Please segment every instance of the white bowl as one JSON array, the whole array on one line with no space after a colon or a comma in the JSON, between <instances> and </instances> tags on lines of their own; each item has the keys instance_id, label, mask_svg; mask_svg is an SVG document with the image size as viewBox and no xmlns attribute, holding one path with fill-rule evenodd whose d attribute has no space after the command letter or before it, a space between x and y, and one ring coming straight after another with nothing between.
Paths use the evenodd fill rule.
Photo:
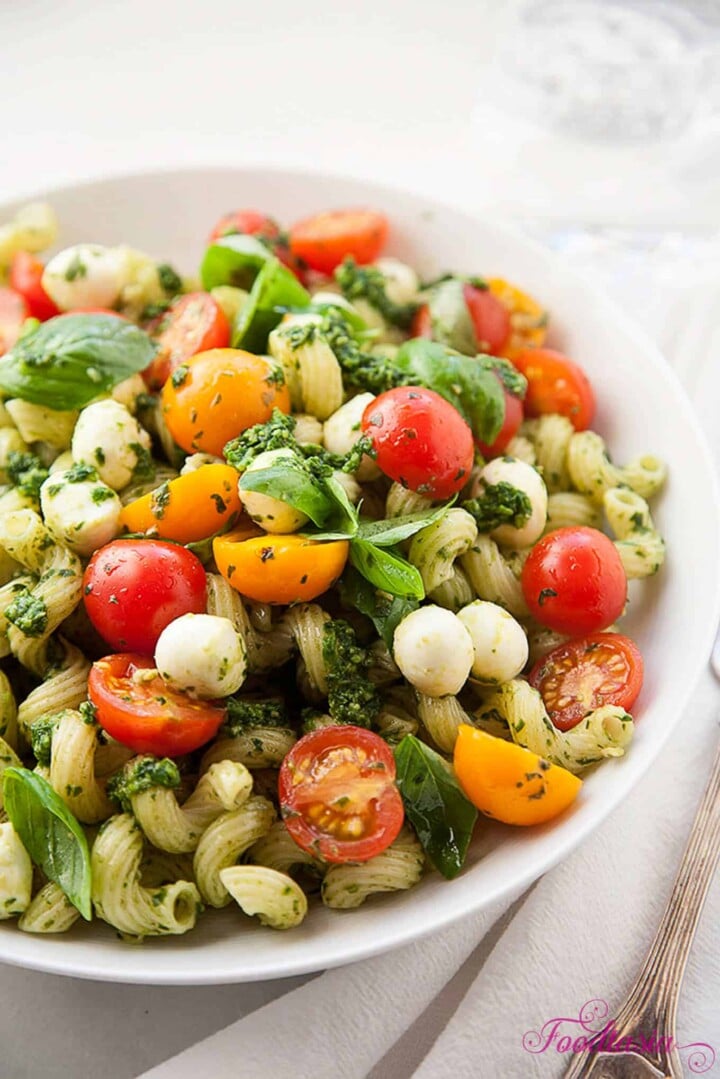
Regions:
<instances>
[{"instance_id":1,"label":"white bowl","mask_svg":"<svg viewBox=\"0 0 720 1079\"><path fill-rule=\"evenodd\" d=\"M618 462L638 452L654 452L669 459L670 477L666 491L654 504L655 517L667 541L668 559L658 577L642 584L623 627L640 641L646 664L646 683L639 703L636 739L624 759L604 763L589 776L574 808L555 823L526 831L481 823L465 871L451 883L433 873L411 892L372 899L357 911L342 913L315 906L301 928L284 934L260 928L235 909L204 917L188 936L152 940L137 948L121 942L107 926L79 924L65 936L31 936L4 922L0 927L0 960L48 972L106 980L188 985L238 982L295 975L353 961L413 941L523 888L557 863L588 836L633 788L677 727L689 695L708 656L720 610L720 505L712 459L683 390L657 349L630 319L565 267L559 259L507 229L404 191L333 176L279 170L218 168L135 175L70 186L46 194L60 216L63 244L80 241L133 244L192 273L197 266L208 230L220 213L239 206L259 207L287 223L323 208L364 205L382 208L392 223L390 250L430 274L449 269L506 276L537 296L551 311L551 341L581 363L594 383L600 405L596 422ZM0 221L8 218L9 206L0 211Z\"/></svg>"}]
</instances>

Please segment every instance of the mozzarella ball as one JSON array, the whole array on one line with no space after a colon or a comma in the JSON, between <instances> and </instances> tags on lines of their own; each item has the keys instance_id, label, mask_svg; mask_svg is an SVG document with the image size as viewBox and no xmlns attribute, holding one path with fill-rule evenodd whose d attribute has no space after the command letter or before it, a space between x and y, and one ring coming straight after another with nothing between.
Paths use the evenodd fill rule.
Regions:
<instances>
[{"instance_id":1,"label":"mozzarella ball","mask_svg":"<svg viewBox=\"0 0 720 1079\"><path fill-rule=\"evenodd\" d=\"M385 291L390 300L397 304L405 304L414 301L420 288L419 277L412 267L393 257L381 257L373 265L385 276Z\"/></svg>"},{"instance_id":2,"label":"mozzarella ball","mask_svg":"<svg viewBox=\"0 0 720 1079\"><path fill-rule=\"evenodd\" d=\"M362 490L354 475L340 471L334 471L333 476L336 482L342 487L350 502L354 504L358 503L362 494Z\"/></svg>"},{"instance_id":3,"label":"mozzarella ball","mask_svg":"<svg viewBox=\"0 0 720 1079\"><path fill-rule=\"evenodd\" d=\"M547 520L547 489L539 473L534 467L519 459L508 457L498 457L491 461L482 469L473 494L481 497L486 487L506 483L518 489L526 494L531 504L531 515L521 527L517 528L510 523L501 525L490 533L491 537L500 544L517 549L530 546L538 540L542 534Z\"/></svg>"},{"instance_id":4,"label":"mozzarella ball","mask_svg":"<svg viewBox=\"0 0 720 1079\"><path fill-rule=\"evenodd\" d=\"M115 490L121 490L129 484L138 465L149 452L151 444L151 437L138 423L125 406L112 399L106 399L89 405L81 411L72 439L72 451L75 461L92 465L97 471L102 481Z\"/></svg>"},{"instance_id":5,"label":"mozzarella ball","mask_svg":"<svg viewBox=\"0 0 720 1079\"><path fill-rule=\"evenodd\" d=\"M119 248L110 248L95 244L77 244L62 251L53 257L46 266L42 278L42 286L59 308L64 311L80 307L95 307L112 308L117 302L128 277L127 255Z\"/></svg>"},{"instance_id":6,"label":"mozzarella ball","mask_svg":"<svg viewBox=\"0 0 720 1079\"><path fill-rule=\"evenodd\" d=\"M294 413L295 424L294 435L296 440L299 445L323 445L323 422L316 417L305 413Z\"/></svg>"},{"instance_id":7,"label":"mozzarella ball","mask_svg":"<svg viewBox=\"0 0 720 1079\"><path fill-rule=\"evenodd\" d=\"M57 457L55 459L49 466L49 473L52 474L59 472L63 472L71 468L75 463L71 450L66 450Z\"/></svg>"},{"instance_id":8,"label":"mozzarella ball","mask_svg":"<svg viewBox=\"0 0 720 1079\"><path fill-rule=\"evenodd\" d=\"M244 682L247 666L245 643L229 619L212 615L190 613L177 618L164 629L157 642L155 652L155 664L162 678L174 689L190 693L202 699L222 698L236 692Z\"/></svg>"},{"instance_id":9,"label":"mozzarella ball","mask_svg":"<svg viewBox=\"0 0 720 1079\"><path fill-rule=\"evenodd\" d=\"M459 692L469 676L474 657L473 643L469 632L457 616L447 609L432 605L419 608L407 616L396 628L393 643L393 652L395 661L405 678L422 693L435 698Z\"/></svg>"},{"instance_id":10,"label":"mozzarella ball","mask_svg":"<svg viewBox=\"0 0 720 1079\"><path fill-rule=\"evenodd\" d=\"M24 912L30 904L33 878L33 870L30 858L12 825L9 821L0 824L0 920L9 918Z\"/></svg>"},{"instance_id":11,"label":"mozzarella ball","mask_svg":"<svg viewBox=\"0 0 720 1079\"><path fill-rule=\"evenodd\" d=\"M306 515L280 499L254 491L241 489L240 494L244 508L253 521L267 532L274 534L288 534L296 531L310 520ZM294 458L293 451L288 448L262 452L245 471L244 476L267 468L289 457Z\"/></svg>"},{"instance_id":12,"label":"mozzarella ball","mask_svg":"<svg viewBox=\"0 0 720 1079\"><path fill-rule=\"evenodd\" d=\"M180 471L180 475L186 475L191 473L202 467L211 464L225 464L224 458L216 456L211 454L198 452L187 457Z\"/></svg>"},{"instance_id":13,"label":"mozzarella ball","mask_svg":"<svg viewBox=\"0 0 720 1079\"><path fill-rule=\"evenodd\" d=\"M95 476L76 480L73 469L53 472L43 484L40 491L40 502L46 526L55 539L81 556L89 556L97 549L116 537L120 531L121 501L115 492Z\"/></svg>"},{"instance_id":14,"label":"mozzarella ball","mask_svg":"<svg viewBox=\"0 0 720 1079\"><path fill-rule=\"evenodd\" d=\"M499 605L478 599L461 609L457 616L469 632L473 644L474 656L471 675L478 680L490 684L501 684L514 678L523 670L528 658L528 640L522 627L509 612Z\"/></svg>"},{"instance_id":15,"label":"mozzarella ball","mask_svg":"<svg viewBox=\"0 0 720 1079\"><path fill-rule=\"evenodd\" d=\"M362 435L361 420L365 409L376 397L370 393L362 393L354 397L343 405L325 421L323 432L325 448L331 452L343 456L348 454ZM366 454L361 460L360 465L355 475L360 482L368 482L380 476L380 471L373 458Z\"/></svg>"}]
</instances>

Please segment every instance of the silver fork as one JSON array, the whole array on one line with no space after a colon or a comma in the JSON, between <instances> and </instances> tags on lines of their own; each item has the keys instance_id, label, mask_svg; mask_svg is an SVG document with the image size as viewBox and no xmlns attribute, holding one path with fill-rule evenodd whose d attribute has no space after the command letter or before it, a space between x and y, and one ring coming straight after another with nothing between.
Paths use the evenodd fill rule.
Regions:
<instances>
[{"instance_id":1,"label":"silver fork","mask_svg":"<svg viewBox=\"0 0 720 1079\"><path fill-rule=\"evenodd\" d=\"M720 752L719 748L709 780L696 814L685 851L668 903L640 974L616 1017L602 1031L612 1031L612 1042L618 1045L618 1050L603 1051L603 1038L599 1033L595 1039L596 1048L579 1053L565 1074L565 1079L682 1079L683 1067L676 1043L675 1028L677 1006L684 970L705 899L720 855ZM711 656L711 668L720 681L720 633ZM698 1044L696 1052L713 1054L711 1047ZM705 1071L706 1067L698 1066L693 1071ZM629 1048L620 1050L620 1043Z\"/></svg>"}]
</instances>

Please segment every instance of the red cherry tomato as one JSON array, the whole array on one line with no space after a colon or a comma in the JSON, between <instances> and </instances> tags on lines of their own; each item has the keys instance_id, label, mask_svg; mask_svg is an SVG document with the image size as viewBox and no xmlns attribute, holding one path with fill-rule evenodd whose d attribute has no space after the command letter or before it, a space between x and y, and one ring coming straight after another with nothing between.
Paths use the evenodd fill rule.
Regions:
<instances>
[{"instance_id":1,"label":"red cherry tomato","mask_svg":"<svg viewBox=\"0 0 720 1079\"><path fill-rule=\"evenodd\" d=\"M364 862L385 850L397 836L403 823L404 813L401 797L394 781L396 772L392 751L379 736L363 728L347 725L322 728L304 736L292 748L281 765L278 785L281 814L291 836L300 847L329 863Z\"/></svg>"},{"instance_id":2,"label":"red cherry tomato","mask_svg":"<svg viewBox=\"0 0 720 1079\"><path fill-rule=\"evenodd\" d=\"M533 547L523 567L522 578L523 593L531 613L540 623L558 632L574 636L586 635L603 630L620 616L625 606L627 591L627 580L620 556L611 540L596 528L573 526L558 529L548 534Z\"/></svg>"},{"instance_id":3,"label":"red cherry tomato","mask_svg":"<svg viewBox=\"0 0 720 1079\"><path fill-rule=\"evenodd\" d=\"M222 215L216 223L208 238L208 246L226 235L235 234L253 235L264 241L272 243L280 238L280 227L273 218L258 211L250 209L240 209Z\"/></svg>"},{"instance_id":4,"label":"red cherry tomato","mask_svg":"<svg viewBox=\"0 0 720 1079\"><path fill-rule=\"evenodd\" d=\"M143 677L141 672L155 669L151 659L131 653L112 655L96 661L91 669L88 681L88 696L97 709L97 718L100 725L113 738L139 753L149 753L159 756L177 757L197 749L215 736L225 717L225 708L218 702L196 699L168 687L157 672L153 678Z\"/></svg>"},{"instance_id":5,"label":"red cherry tomato","mask_svg":"<svg viewBox=\"0 0 720 1079\"><path fill-rule=\"evenodd\" d=\"M132 651L151 656L162 630L172 621L186 613L204 613L206 602L206 574L201 562L192 552L177 544L155 540L128 540L114 541L97 550L90 560L84 575L84 603L91 621L102 637L117 651Z\"/></svg>"},{"instance_id":6,"label":"red cherry tomato","mask_svg":"<svg viewBox=\"0 0 720 1079\"><path fill-rule=\"evenodd\" d=\"M23 297L13 289L0 287L0 355L12 348L18 338L23 324L29 313L27 305Z\"/></svg>"},{"instance_id":7,"label":"red cherry tomato","mask_svg":"<svg viewBox=\"0 0 720 1079\"><path fill-rule=\"evenodd\" d=\"M27 252L21 251L15 254L11 263L9 280L11 287L23 297L26 303L30 316L44 321L58 314L59 309L46 293L42 285L42 277L44 270L44 264Z\"/></svg>"},{"instance_id":8,"label":"red cherry tomato","mask_svg":"<svg viewBox=\"0 0 720 1079\"><path fill-rule=\"evenodd\" d=\"M429 304L424 304L418 308L413 318L411 330L411 336L414 337L432 338L432 321Z\"/></svg>"},{"instance_id":9,"label":"red cherry tomato","mask_svg":"<svg viewBox=\"0 0 720 1079\"><path fill-rule=\"evenodd\" d=\"M478 344L478 352L499 355L510 339L511 333L510 315L506 307L487 289L479 289L469 284L465 284L463 290L465 301L473 323Z\"/></svg>"},{"instance_id":10,"label":"red cherry tomato","mask_svg":"<svg viewBox=\"0 0 720 1079\"><path fill-rule=\"evenodd\" d=\"M460 490L466 482L473 463L474 448L471 430L457 410L436 392L420 387L399 387L381 394L366 407L361 420L361 428L372 440L379 468L393 480L432 499L445 499Z\"/></svg>"},{"instance_id":11,"label":"red cherry tomato","mask_svg":"<svg viewBox=\"0 0 720 1079\"><path fill-rule=\"evenodd\" d=\"M580 639L567 642L554 649L537 663L529 675L529 683L540 692L551 720L559 730L566 731L577 725L589 712L604 705L614 705L629 711L639 695L643 680L643 661L640 651L629 637L612 633L599 633Z\"/></svg>"},{"instance_id":12,"label":"red cherry tomato","mask_svg":"<svg viewBox=\"0 0 720 1079\"><path fill-rule=\"evenodd\" d=\"M370 263L379 256L386 242L388 231L388 221L384 215L375 211L359 209L328 211L300 221L290 228L290 252L312 269L330 275L346 256L352 256L358 264Z\"/></svg>"},{"instance_id":13,"label":"red cherry tomato","mask_svg":"<svg viewBox=\"0 0 720 1079\"><path fill-rule=\"evenodd\" d=\"M588 378L579 366L560 352L542 348L525 348L513 355L512 362L529 381L525 402L525 414L532 417L552 413L559 413L567 417L578 432L587 429L592 422L596 407L595 396Z\"/></svg>"},{"instance_id":14,"label":"red cherry tomato","mask_svg":"<svg viewBox=\"0 0 720 1079\"><path fill-rule=\"evenodd\" d=\"M159 352L142 375L150 389L160 389L178 366L198 353L212 349L228 347L230 340L230 327L226 317L216 300L209 293L198 292L185 295L174 302L166 313L161 316L147 331L156 339Z\"/></svg>"},{"instance_id":15,"label":"red cherry tomato","mask_svg":"<svg viewBox=\"0 0 720 1079\"><path fill-rule=\"evenodd\" d=\"M504 421L499 433L493 443L489 445L478 441L476 445L485 458L489 458L501 455L504 451L521 426L524 416L523 403L520 398L510 393L503 387L505 403Z\"/></svg>"}]
</instances>

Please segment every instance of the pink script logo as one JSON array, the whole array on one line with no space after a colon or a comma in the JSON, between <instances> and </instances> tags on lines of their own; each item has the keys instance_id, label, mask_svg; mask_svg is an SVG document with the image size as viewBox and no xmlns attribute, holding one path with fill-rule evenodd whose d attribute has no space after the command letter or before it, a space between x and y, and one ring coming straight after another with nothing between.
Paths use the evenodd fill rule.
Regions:
<instances>
[{"instance_id":1,"label":"pink script logo","mask_svg":"<svg viewBox=\"0 0 720 1079\"><path fill-rule=\"evenodd\" d=\"M608 1053L634 1050L655 1053L664 1048L669 1053L673 1048L686 1056L687 1066L692 1073L701 1074L710 1070L716 1059L715 1049L707 1043L697 1042L681 1045L669 1036L661 1036L656 1031L644 1037L621 1036L615 1028L612 1019L608 1022L609 1007L606 1001L598 998L587 1001L581 1008L577 1017L555 1017L549 1020L538 1030L527 1030L523 1036L522 1045L527 1052L538 1054L554 1051L558 1053L578 1053L587 1051Z\"/></svg>"}]
</instances>

